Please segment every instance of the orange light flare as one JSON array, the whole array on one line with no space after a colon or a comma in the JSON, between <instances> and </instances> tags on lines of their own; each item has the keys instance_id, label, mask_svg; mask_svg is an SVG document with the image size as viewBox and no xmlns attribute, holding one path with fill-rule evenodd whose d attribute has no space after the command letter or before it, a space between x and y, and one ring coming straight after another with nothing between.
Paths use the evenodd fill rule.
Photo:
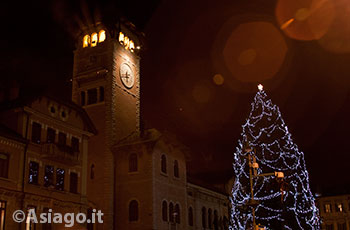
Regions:
<instances>
[{"instance_id":1,"label":"orange light flare","mask_svg":"<svg viewBox=\"0 0 350 230\"><path fill-rule=\"evenodd\" d=\"M288 48L282 35L275 26L268 22L250 22L248 23L240 24L227 38L223 51L224 62L227 68L236 79L242 82L262 82L265 80L273 78L280 69L284 61Z\"/></svg>"},{"instance_id":2,"label":"orange light flare","mask_svg":"<svg viewBox=\"0 0 350 230\"><path fill-rule=\"evenodd\" d=\"M332 0L278 0L276 8L276 17L281 29L285 32L285 34L291 38L298 40L317 40L323 37L327 32L329 28L332 24L335 14L334 5Z\"/></svg>"}]
</instances>

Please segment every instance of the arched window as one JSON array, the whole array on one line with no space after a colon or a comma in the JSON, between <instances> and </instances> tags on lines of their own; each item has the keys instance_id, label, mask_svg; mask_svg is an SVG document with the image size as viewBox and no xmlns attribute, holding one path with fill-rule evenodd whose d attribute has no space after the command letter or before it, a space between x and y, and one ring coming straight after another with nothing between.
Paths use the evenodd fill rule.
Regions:
<instances>
[{"instance_id":1,"label":"arched window","mask_svg":"<svg viewBox=\"0 0 350 230\"><path fill-rule=\"evenodd\" d=\"M210 230L212 227L212 211L209 207L208 212L208 226Z\"/></svg>"},{"instance_id":2,"label":"arched window","mask_svg":"<svg viewBox=\"0 0 350 230\"><path fill-rule=\"evenodd\" d=\"M180 224L180 216L181 218L180 208L179 204L176 204L175 207L175 217L176 223Z\"/></svg>"},{"instance_id":3,"label":"arched window","mask_svg":"<svg viewBox=\"0 0 350 230\"><path fill-rule=\"evenodd\" d=\"M174 212L174 208L173 203L170 203L169 206L169 221L173 223L174 221L174 214L173 216Z\"/></svg>"},{"instance_id":4,"label":"arched window","mask_svg":"<svg viewBox=\"0 0 350 230\"><path fill-rule=\"evenodd\" d=\"M176 159L174 162L174 176L177 178L179 178L179 169L178 162Z\"/></svg>"},{"instance_id":5,"label":"arched window","mask_svg":"<svg viewBox=\"0 0 350 230\"><path fill-rule=\"evenodd\" d=\"M214 219L213 223L214 227L214 230L218 230L219 229L219 225L218 214L217 210L214 210Z\"/></svg>"},{"instance_id":6,"label":"arched window","mask_svg":"<svg viewBox=\"0 0 350 230\"><path fill-rule=\"evenodd\" d=\"M96 46L98 41L98 37L97 33L93 33L91 36L91 47L95 47Z\"/></svg>"},{"instance_id":7,"label":"arched window","mask_svg":"<svg viewBox=\"0 0 350 230\"><path fill-rule=\"evenodd\" d=\"M93 164L91 165L90 174L90 179L94 179L95 175L95 165Z\"/></svg>"},{"instance_id":8,"label":"arched window","mask_svg":"<svg viewBox=\"0 0 350 230\"><path fill-rule=\"evenodd\" d=\"M206 228L206 209L204 206L202 209L202 227L205 228Z\"/></svg>"},{"instance_id":9,"label":"arched window","mask_svg":"<svg viewBox=\"0 0 350 230\"><path fill-rule=\"evenodd\" d=\"M106 34L104 30L100 30L99 33L99 41L98 42L100 43L104 41L105 41L106 37Z\"/></svg>"},{"instance_id":10,"label":"arched window","mask_svg":"<svg viewBox=\"0 0 350 230\"><path fill-rule=\"evenodd\" d=\"M129 204L129 221L137 221L138 219L138 202L136 200L132 200Z\"/></svg>"},{"instance_id":11,"label":"arched window","mask_svg":"<svg viewBox=\"0 0 350 230\"><path fill-rule=\"evenodd\" d=\"M192 207L189 207L188 214L188 222L189 226L193 226L193 211Z\"/></svg>"},{"instance_id":12,"label":"arched window","mask_svg":"<svg viewBox=\"0 0 350 230\"><path fill-rule=\"evenodd\" d=\"M163 155L161 157L161 170L163 173L167 173L167 166L166 157L167 156Z\"/></svg>"},{"instance_id":13,"label":"arched window","mask_svg":"<svg viewBox=\"0 0 350 230\"><path fill-rule=\"evenodd\" d=\"M88 47L90 43L90 36L89 35L85 35L83 38L83 48Z\"/></svg>"},{"instance_id":14,"label":"arched window","mask_svg":"<svg viewBox=\"0 0 350 230\"><path fill-rule=\"evenodd\" d=\"M168 221L168 210L167 203L168 202L164 201L162 203L162 220L164 221Z\"/></svg>"},{"instance_id":15,"label":"arched window","mask_svg":"<svg viewBox=\"0 0 350 230\"><path fill-rule=\"evenodd\" d=\"M137 154L134 153L130 155L129 158L129 172L134 172L138 171L138 159Z\"/></svg>"}]
</instances>

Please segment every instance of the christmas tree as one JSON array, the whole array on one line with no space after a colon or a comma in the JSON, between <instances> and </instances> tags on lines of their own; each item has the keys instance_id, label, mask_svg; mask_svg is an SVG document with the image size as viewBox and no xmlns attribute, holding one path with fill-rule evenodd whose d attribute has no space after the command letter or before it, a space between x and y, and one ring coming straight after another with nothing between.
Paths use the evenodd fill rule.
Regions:
<instances>
[{"instance_id":1,"label":"christmas tree","mask_svg":"<svg viewBox=\"0 0 350 230\"><path fill-rule=\"evenodd\" d=\"M300 229L320 229L318 210L315 205L314 198L309 187L309 179L304 160L304 155L293 141L286 125L282 118L278 107L272 103L263 89L262 85L258 85L259 89L251 105L252 107L248 118L243 126L243 130L239 144L234 155L234 164L235 182L233 187L231 201L232 202L231 225L230 230L253 229L254 224L260 224L271 230L291 229L295 230Z\"/></svg>"}]
</instances>

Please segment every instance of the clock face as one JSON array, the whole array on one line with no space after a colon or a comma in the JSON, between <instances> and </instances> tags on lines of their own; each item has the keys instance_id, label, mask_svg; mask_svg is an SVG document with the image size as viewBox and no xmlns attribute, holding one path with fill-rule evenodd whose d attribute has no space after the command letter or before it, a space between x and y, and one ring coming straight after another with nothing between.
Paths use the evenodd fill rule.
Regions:
<instances>
[{"instance_id":1,"label":"clock face","mask_svg":"<svg viewBox=\"0 0 350 230\"><path fill-rule=\"evenodd\" d=\"M126 88L132 88L134 84L134 75L133 71L132 71L130 66L126 63L122 63L120 66L120 77L122 82Z\"/></svg>"}]
</instances>

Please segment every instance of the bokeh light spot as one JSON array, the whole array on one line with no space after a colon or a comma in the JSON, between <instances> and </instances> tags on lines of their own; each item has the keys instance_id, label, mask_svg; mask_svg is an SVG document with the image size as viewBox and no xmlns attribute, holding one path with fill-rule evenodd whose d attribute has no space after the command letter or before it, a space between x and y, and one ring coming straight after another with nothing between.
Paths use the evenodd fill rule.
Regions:
<instances>
[{"instance_id":1,"label":"bokeh light spot","mask_svg":"<svg viewBox=\"0 0 350 230\"><path fill-rule=\"evenodd\" d=\"M309 16L310 14L309 9L305 8L301 8L297 10L295 16L296 20L301 21L302 21L306 20Z\"/></svg>"},{"instance_id":2,"label":"bokeh light spot","mask_svg":"<svg viewBox=\"0 0 350 230\"><path fill-rule=\"evenodd\" d=\"M195 87L193 89L192 94L195 101L199 103L207 103L209 100L211 96L210 89L206 86L202 84L197 84L199 85L195 85Z\"/></svg>"},{"instance_id":3,"label":"bokeh light spot","mask_svg":"<svg viewBox=\"0 0 350 230\"><path fill-rule=\"evenodd\" d=\"M253 49L249 49L242 51L238 59L238 61L241 65L245 66L253 63L257 55L255 50Z\"/></svg>"},{"instance_id":4,"label":"bokeh light spot","mask_svg":"<svg viewBox=\"0 0 350 230\"><path fill-rule=\"evenodd\" d=\"M215 74L213 78L213 82L217 85L222 85L224 82L224 77L220 74Z\"/></svg>"}]
</instances>

